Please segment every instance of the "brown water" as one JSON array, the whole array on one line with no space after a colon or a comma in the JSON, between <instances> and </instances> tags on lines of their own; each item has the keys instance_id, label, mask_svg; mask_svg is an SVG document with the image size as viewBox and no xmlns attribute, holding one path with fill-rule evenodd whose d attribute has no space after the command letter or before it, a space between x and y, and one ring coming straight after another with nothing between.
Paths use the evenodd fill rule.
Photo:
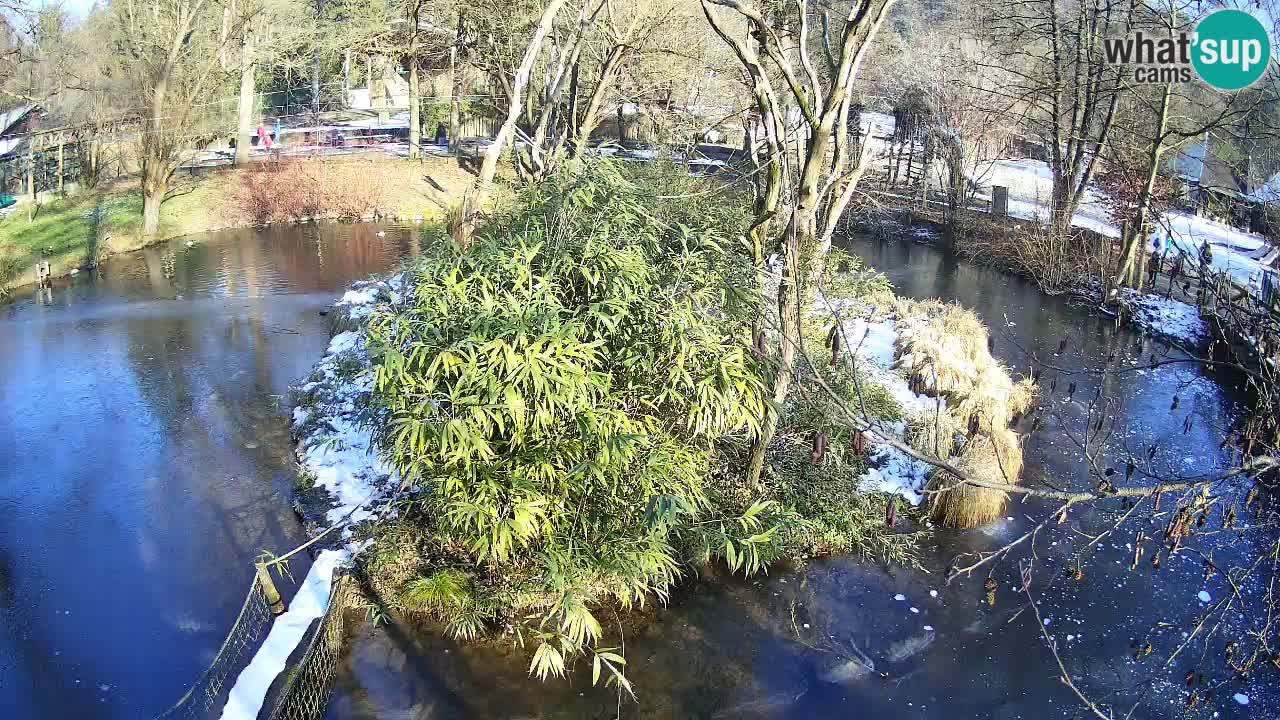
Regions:
<instances>
[{"instance_id":1,"label":"brown water","mask_svg":"<svg viewBox=\"0 0 1280 720\"><path fill-rule=\"evenodd\" d=\"M692 581L676 592L670 606L625 619L628 672L639 699L619 698L615 689L591 688L589 662L576 668L568 680L540 684L526 676L528 655L508 647L458 645L429 628L365 624L348 650L328 719L517 718L1081 718L1086 714L1059 677L1035 613L1018 590L1018 564L1034 557L1038 609L1070 670L1098 702L1115 703L1121 717L1137 702L1132 718L1184 717L1184 675L1192 668L1225 685L1185 717L1279 718L1274 673L1260 672L1250 682L1231 681L1222 671L1220 634L1166 668L1161 665L1203 607L1196 594L1205 589L1216 601L1226 590L1221 577L1204 583L1198 555L1168 560L1160 571L1128 571L1136 529L1158 532L1154 523L1136 525L1104 540L1085 563L1086 582L1069 580L1068 563L1089 534L1111 526L1121 508L1111 502L1075 516L995 567L1000 588L995 608L983 603L983 573L945 585L945 569L959 553L993 549L1022 533L1051 510L1042 502L1011 503L1007 519L974 531L941 531L925 546L923 569L884 568L862 558L838 557L748 580L712 576ZM1024 483L1062 487L1088 482L1079 449L1063 431L1080 432L1088 418L1083 403L1103 382L1122 430L1107 446L1108 463L1157 444L1156 467L1165 476L1196 474L1224 465L1218 444L1237 414L1233 392L1188 365L1145 370L1134 363L1170 350L1085 309L1043 294L1025 281L955 261L927 246L855 240L847 247L887 274L903 296L953 299L977 311L994 330L996 355L1023 372L1035 357L1066 369L1110 366L1117 374L1071 376L1080 384L1073 399L1066 399L1064 378L1055 397L1042 402L1043 427L1027 440ZM1254 556L1253 540L1222 537L1198 540L1221 564ZM1152 641L1156 653L1141 663L1131 660L1133 640ZM872 660L874 672L860 670L860 653ZM1231 699L1237 691L1251 697L1247 708ZM1182 398L1179 412L1168 410L1174 392ZM1242 592L1256 594L1265 589L1253 581ZM1185 415L1194 415L1193 429L1184 434ZM1062 338L1069 339L1067 352L1055 354ZM1239 631L1239 617L1225 625Z\"/></svg>"},{"instance_id":2,"label":"brown water","mask_svg":"<svg viewBox=\"0 0 1280 720\"><path fill-rule=\"evenodd\" d=\"M391 269L419 248L416 231L370 226L305 226L216 233L193 245L176 241L107 261L98 273L86 273L0 307L0 718L148 719L174 702L214 656L241 605L259 551L282 552L305 538L290 505L294 472L288 426L288 384L308 373L328 343L327 321L318 314L352 281ZM300 580L307 568L304 559L292 568Z\"/></svg>"}]
</instances>

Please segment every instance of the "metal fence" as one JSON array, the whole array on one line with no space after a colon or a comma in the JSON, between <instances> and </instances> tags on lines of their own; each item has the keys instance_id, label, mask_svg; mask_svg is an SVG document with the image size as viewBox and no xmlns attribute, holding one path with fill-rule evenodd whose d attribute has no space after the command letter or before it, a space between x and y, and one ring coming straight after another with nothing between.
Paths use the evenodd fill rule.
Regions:
<instances>
[{"instance_id":1,"label":"metal fence","mask_svg":"<svg viewBox=\"0 0 1280 720\"><path fill-rule=\"evenodd\" d=\"M347 572L339 570L334 574L329 603L325 613L303 639L304 650L301 655L294 653L298 660L283 671L284 680L275 684L276 691L268 694L259 717L269 720L317 720L322 717L327 704L346 635L348 611L355 607L358 594L356 582ZM182 698L155 720L209 720L225 702L230 688L227 680L233 680L248 663L268 633L275 616L271 609L267 591L255 575L240 613L212 663Z\"/></svg>"},{"instance_id":2,"label":"metal fence","mask_svg":"<svg viewBox=\"0 0 1280 720\"><path fill-rule=\"evenodd\" d=\"M168 710L158 716L156 720L207 720L213 709L225 700L226 692L230 690L226 682L232 678L245 666L264 638L274 618L264 590L255 576L249 587L242 609L214 660L183 697Z\"/></svg>"},{"instance_id":3,"label":"metal fence","mask_svg":"<svg viewBox=\"0 0 1280 720\"><path fill-rule=\"evenodd\" d=\"M328 609L306 641L306 648L295 667L286 671L286 679L267 717L271 720L317 720L322 717L328 703L348 628L348 613L354 607L357 594L354 579L347 573L335 573Z\"/></svg>"}]
</instances>

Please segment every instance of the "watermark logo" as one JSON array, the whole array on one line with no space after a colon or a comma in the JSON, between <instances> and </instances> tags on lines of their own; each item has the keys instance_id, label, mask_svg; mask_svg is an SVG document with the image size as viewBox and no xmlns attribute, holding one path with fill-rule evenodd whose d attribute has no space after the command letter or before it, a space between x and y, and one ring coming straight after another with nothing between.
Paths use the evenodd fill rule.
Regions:
<instances>
[{"instance_id":1,"label":"watermark logo","mask_svg":"<svg viewBox=\"0 0 1280 720\"><path fill-rule=\"evenodd\" d=\"M1225 9L1216 11L1205 17L1197 26L1198 41L1192 55L1192 62L1201 79L1218 90L1232 91L1242 89L1251 85L1261 78L1271 58L1271 43L1265 27L1255 16L1241 10Z\"/></svg>"},{"instance_id":2,"label":"watermark logo","mask_svg":"<svg viewBox=\"0 0 1280 720\"><path fill-rule=\"evenodd\" d=\"M1266 70L1271 58L1271 41L1263 24L1254 16L1241 10L1221 9L1206 15L1198 24L1194 32L1181 32L1168 36L1151 36L1139 31L1130 37L1108 38L1103 43L1107 63L1132 67L1132 80L1141 84L1190 83L1194 74L1214 88L1225 91L1241 90L1257 82Z\"/></svg>"}]
</instances>

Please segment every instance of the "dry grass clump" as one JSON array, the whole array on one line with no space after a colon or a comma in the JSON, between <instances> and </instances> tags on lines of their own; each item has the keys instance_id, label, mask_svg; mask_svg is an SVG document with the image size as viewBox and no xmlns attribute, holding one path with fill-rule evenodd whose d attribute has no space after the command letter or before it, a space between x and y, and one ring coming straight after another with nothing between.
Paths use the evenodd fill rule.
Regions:
<instances>
[{"instance_id":1,"label":"dry grass clump","mask_svg":"<svg viewBox=\"0 0 1280 720\"><path fill-rule=\"evenodd\" d=\"M1023 464L1017 435L1007 427L1029 409L1035 398L1036 386L1028 379L1015 382L1007 369L990 354L988 330L973 312L957 306L934 301L902 301L899 305L898 366L907 370L914 390L947 397L949 402L944 416L922 418L909 430L908 441L919 451L946 459L955 448L951 439L960 431L971 436L954 462L957 468L976 479L1002 484L1016 484ZM929 509L935 521L954 527L974 527L1000 516L1007 498L1004 491L964 484L948 473L936 470L929 486L934 492Z\"/></svg>"},{"instance_id":2,"label":"dry grass clump","mask_svg":"<svg viewBox=\"0 0 1280 720\"><path fill-rule=\"evenodd\" d=\"M963 426L948 409L943 408L935 412L928 412L925 417L919 418L908 427L905 440L915 450L923 454L944 459L949 458L954 452L957 445L957 436L963 433Z\"/></svg>"},{"instance_id":3,"label":"dry grass clump","mask_svg":"<svg viewBox=\"0 0 1280 720\"><path fill-rule=\"evenodd\" d=\"M927 490L930 494L929 512L932 520L947 527L972 528L992 521L1001 516L1008 498L1007 493L1002 490L971 485L944 471L935 471L931 476ZM970 438L953 462L956 468L975 480L997 484L1016 484L1022 469L1022 453L1017 434L1005 427L990 434L981 433Z\"/></svg>"},{"instance_id":4,"label":"dry grass clump","mask_svg":"<svg viewBox=\"0 0 1280 720\"><path fill-rule=\"evenodd\" d=\"M1055 234L1035 221L1030 223L986 220L975 218L967 221L960 231L956 249L962 257L1011 271L1029 277L1043 289L1052 293L1067 291L1099 276L1109 265L1108 249L1111 241L1096 233L1075 228L1064 234Z\"/></svg>"}]
</instances>

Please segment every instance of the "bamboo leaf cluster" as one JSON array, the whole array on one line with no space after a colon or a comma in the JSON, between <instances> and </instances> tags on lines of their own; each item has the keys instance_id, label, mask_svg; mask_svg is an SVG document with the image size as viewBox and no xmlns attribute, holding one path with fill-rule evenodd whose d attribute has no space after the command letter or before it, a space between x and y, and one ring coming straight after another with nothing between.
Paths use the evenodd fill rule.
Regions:
<instances>
[{"instance_id":1,"label":"bamboo leaf cluster","mask_svg":"<svg viewBox=\"0 0 1280 720\"><path fill-rule=\"evenodd\" d=\"M755 573L778 553L783 507L761 498L737 514L712 501L725 461L718 445L745 441L758 431L766 396L757 357L748 350L751 318L734 298L750 291L751 268L732 237L681 212L678 220L612 164L593 163L525 190L512 206L490 219L467 250L440 249L409 271L413 296L405 306L381 311L368 326L381 442L402 476L418 492L403 522L414 523L425 571L400 589L403 604L437 614L457 636L473 637L497 622L513 623L521 638L536 645L531 673L538 676L562 675L570 659L590 651L595 671L625 687L620 654L599 646L604 632L595 613L604 602L625 606L666 595L688 561L724 558L732 569Z\"/></svg>"}]
</instances>

